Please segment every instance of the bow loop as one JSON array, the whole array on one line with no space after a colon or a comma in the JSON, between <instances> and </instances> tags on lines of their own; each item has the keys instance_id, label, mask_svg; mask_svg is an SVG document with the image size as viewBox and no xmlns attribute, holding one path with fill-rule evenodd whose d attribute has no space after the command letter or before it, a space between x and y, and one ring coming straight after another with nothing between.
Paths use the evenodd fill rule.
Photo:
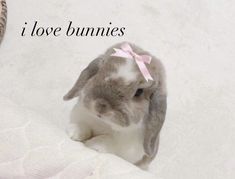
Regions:
<instances>
[{"instance_id":1,"label":"bow loop","mask_svg":"<svg viewBox=\"0 0 235 179\"><path fill-rule=\"evenodd\" d=\"M128 43L125 43L121 45L121 49L127 52L133 52L132 48L130 46Z\"/></svg>"}]
</instances>

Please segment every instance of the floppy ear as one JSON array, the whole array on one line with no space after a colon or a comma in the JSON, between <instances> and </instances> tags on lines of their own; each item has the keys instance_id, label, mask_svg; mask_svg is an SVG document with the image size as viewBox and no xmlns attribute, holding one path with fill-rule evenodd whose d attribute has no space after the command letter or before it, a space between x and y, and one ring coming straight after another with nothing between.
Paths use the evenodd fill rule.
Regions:
<instances>
[{"instance_id":1,"label":"floppy ear","mask_svg":"<svg viewBox=\"0 0 235 179\"><path fill-rule=\"evenodd\" d=\"M149 113L148 114L145 119L145 126L144 145L144 149L146 154L150 157L154 157L156 154L158 149L159 135L160 131L165 120L166 111L167 107L167 97L165 93L166 92L161 92L158 88L152 95L150 99Z\"/></svg>"},{"instance_id":2,"label":"floppy ear","mask_svg":"<svg viewBox=\"0 0 235 179\"><path fill-rule=\"evenodd\" d=\"M79 93L81 90L85 85L89 79L97 73L101 64L102 59L100 58L96 58L98 59L93 60L81 73L78 79L72 88L63 98L65 100L69 100L75 97L79 96Z\"/></svg>"}]
</instances>

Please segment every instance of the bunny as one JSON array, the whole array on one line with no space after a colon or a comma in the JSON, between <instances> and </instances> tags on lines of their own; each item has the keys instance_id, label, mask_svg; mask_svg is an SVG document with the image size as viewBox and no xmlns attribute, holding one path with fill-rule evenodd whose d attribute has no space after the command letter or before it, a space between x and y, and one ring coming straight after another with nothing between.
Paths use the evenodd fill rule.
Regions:
<instances>
[{"instance_id":1,"label":"bunny","mask_svg":"<svg viewBox=\"0 0 235 179\"><path fill-rule=\"evenodd\" d=\"M64 96L64 100L69 100L79 96L78 102L74 107L71 113L71 121L68 129L68 133L71 139L82 142L89 147L100 152L105 152L112 153L144 169L146 169L151 162L156 156L158 149L160 131L164 122L166 113L167 103L166 81L164 68L161 62L156 58L140 48L133 44L125 42L117 44L108 49L104 54L95 59L83 70L75 84L69 92ZM145 64L153 80L145 80L144 76L134 59L120 57L113 55L116 49L120 49L124 44L128 44L137 55L150 55L152 59L150 64Z\"/></svg>"}]
</instances>

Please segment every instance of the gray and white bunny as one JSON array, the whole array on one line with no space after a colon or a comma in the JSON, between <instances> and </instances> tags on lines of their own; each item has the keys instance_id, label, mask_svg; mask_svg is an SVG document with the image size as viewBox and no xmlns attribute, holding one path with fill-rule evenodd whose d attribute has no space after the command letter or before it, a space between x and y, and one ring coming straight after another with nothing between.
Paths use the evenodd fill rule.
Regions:
<instances>
[{"instance_id":1,"label":"gray and white bunny","mask_svg":"<svg viewBox=\"0 0 235 179\"><path fill-rule=\"evenodd\" d=\"M0 45L3 38L5 31L7 19L7 10L6 1L4 0L0 0Z\"/></svg>"},{"instance_id":2,"label":"gray and white bunny","mask_svg":"<svg viewBox=\"0 0 235 179\"><path fill-rule=\"evenodd\" d=\"M71 121L68 133L73 140L82 141L87 146L98 151L112 153L142 168L146 168L157 154L158 148L160 131L165 119L167 104L167 98L165 72L163 65L159 60L145 51L133 44L129 44L135 53L141 55L150 55L152 59L151 63L146 66L151 75L153 80L146 81L140 70L135 62L135 60L121 57L113 56L114 48L119 49L123 43L115 45L108 49L105 53L94 60L83 70L72 89L64 96L64 100L68 100L79 96L78 102L73 109L71 113Z\"/></svg>"}]
</instances>

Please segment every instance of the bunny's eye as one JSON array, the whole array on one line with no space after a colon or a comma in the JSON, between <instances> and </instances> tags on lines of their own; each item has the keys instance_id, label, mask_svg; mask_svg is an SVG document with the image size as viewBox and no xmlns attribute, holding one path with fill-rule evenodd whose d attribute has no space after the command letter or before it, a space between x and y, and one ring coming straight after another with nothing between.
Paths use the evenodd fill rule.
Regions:
<instances>
[{"instance_id":1,"label":"bunny's eye","mask_svg":"<svg viewBox=\"0 0 235 179\"><path fill-rule=\"evenodd\" d=\"M135 97L139 97L143 92L143 89L137 89L136 94L135 92Z\"/></svg>"}]
</instances>

